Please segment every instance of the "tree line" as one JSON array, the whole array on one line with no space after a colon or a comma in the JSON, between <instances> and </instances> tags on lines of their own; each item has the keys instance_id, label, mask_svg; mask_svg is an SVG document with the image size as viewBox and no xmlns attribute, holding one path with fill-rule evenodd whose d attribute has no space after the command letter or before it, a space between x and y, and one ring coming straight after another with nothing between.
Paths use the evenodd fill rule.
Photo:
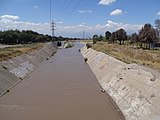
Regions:
<instances>
[{"instance_id":1,"label":"tree line","mask_svg":"<svg viewBox=\"0 0 160 120\"><path fill-rule=\"evenodd\" d=\"M109 43L119 43L121 45L127 44L127 45L131 44L129 45L134 45L134 46L136 45L137 47L150 49L159 46L160 48L160 36L159 38L160 32L160 20L158 19L156 20L155 21L155 28L149 23L146 24L140 29L138 33L134 33L131 35L127 35L127 32L123 29L122 28L117 30L118 31L115 31L111 33L110 31L106 31L105 33L105 37L104 38L101 34L100 36L96 35L93 36L93 43L96 43L98 41L105 41Z\"/></svg>"},{"instance_id":2,"label":"tree line","mask_svg":"<svg viewBox=\"0 0 160 120\"><path fill-rule=\"evenodd\" d=\"M50 35L46 35L40 34L34 31L30 30L21 30L23 31L15 30L9 30L5 31L0 31L0 44L26 44L31 43L42 42L57 41L72 40L77 38L71 38L65 37L65 38L61 36L57 37L51 37Z\"/></svg>"}]
</instances>

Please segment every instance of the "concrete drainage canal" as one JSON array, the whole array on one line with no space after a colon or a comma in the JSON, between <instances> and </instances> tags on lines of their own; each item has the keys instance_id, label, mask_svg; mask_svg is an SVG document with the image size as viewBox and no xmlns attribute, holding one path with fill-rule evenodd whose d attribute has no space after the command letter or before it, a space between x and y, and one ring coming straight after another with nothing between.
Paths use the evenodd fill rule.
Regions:
<instances>
[{"instance_id":1,"label":"concrete drainage canal","mask_svg":"<svg viewBox=\"0 0 160 120\"><path fill-rule=\"evenodd\" d=\"M47 43L42 49L31 52L27 54L24 54L14 58L1 62L0 63L0 94L1 96L7 92L9 92L12 87L13 87L22 80L26 77L41 64L41 63L45 61L52 56L57 52L57 48L53 45L51 43Z\"/></svg>"}]
</instances>

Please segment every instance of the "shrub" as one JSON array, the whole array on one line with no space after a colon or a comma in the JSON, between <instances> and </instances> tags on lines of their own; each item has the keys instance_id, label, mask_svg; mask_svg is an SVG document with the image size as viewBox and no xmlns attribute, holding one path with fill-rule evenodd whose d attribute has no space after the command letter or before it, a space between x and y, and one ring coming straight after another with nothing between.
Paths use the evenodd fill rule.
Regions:
<instances>
[{"instance_id":1,"label":"shrub","mask_svg":"<svg viewBox=\"0 0 160 120\"><path fill-rule=\"evenodd\" d=\"M97 40L93 40L93 44L96 44L97 42Z\"/></svg>"}]
</instances>

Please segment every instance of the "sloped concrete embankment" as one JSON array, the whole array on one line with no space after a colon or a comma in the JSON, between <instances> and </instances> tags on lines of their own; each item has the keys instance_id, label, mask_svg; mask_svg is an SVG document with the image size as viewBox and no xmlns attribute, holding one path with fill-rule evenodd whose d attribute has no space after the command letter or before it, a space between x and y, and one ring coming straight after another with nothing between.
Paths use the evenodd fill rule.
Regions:
<instances>
[{"instance_id":1,"label":"sloped concrete embankment","mask_svg":"<svg viewBox=\"0 0 160 120\"><path fill-rule=\"evenodd\" d=\"M81 51L84 57L84 58L88 58L88 63L90 67L94 73L103 89L108 93L118 106L124 115L126 119L127 120L160 120L160 78L156 72L157 71L152 71L141 66L136 64L126 64L116 59L101 52L98 52L92 49L84 47Z\"/></svg>"},{"instance_id":2,"label":"sloped concrete embankment","mask_svg":"<svg viewBox=\"0 0 160 120\"><path fill-rule=\"evenodd\" d=\"M5 93L14 86L28 75L44 61L46 60L57 52L57 48L54 46L48 43L42 49L31 52L27 54L24 54L20 56L10 59L6 61L0 62L0 95L3 95Z\"/></svg>"}]
</instances>

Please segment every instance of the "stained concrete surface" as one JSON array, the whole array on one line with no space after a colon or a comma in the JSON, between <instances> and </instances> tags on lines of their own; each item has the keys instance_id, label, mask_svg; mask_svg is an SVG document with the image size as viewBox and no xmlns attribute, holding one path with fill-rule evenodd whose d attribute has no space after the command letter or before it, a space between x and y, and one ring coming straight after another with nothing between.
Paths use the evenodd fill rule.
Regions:
<instances>
[{"instance_id":1,"label":"stained concrete surface","mask_svg":"<svg viewBox=\"0 0 160 120\"><path fill-rule=\"evenodd\" d=\"M42 63L48 59L56 53L57 49L58 48L51 43L47 43L42 49L31 52L30 53L21 55L5 61L0 62L0 96L4 95L5 93L17 84L23 79L30 74Z\"/></svg>"},{"instance_id":2,"label":"stained concrete surface","mask_svg":"<svg viewBox=\"0 0 160 120\"><path fill-rule=\"evenodd\" d=\"M122 120L123 116L116 110L114 104L110 98L106 94L101 92L101 88L96 79L94 75L87 64L83 60L81 53L77 51L83 46L76 44L75 47L67 49L62 49L57 52L54 57L44 63L40 66L31 74L27 78L22 81L16 86L8 93L0 98L0 120Z\"/></svg>"},{"instance_id":3,"label":"stained concrete surface","mask_svg":"<svg viewBox=\"0 0 160 120\"><path fill-rule=\"evenodd\" d=\"M160 101L159 103L160 97L160 75L159 71L156 71L150 68L145 67L137 64L127 64L101 52L98 52L90 48L82 47L84 48L80 50L86 59L87 57L88 61L87 62L92 70L103 89L109 94L119 107L126 119L127 120L160 120Z\"/></svg>"}]
</instances>

